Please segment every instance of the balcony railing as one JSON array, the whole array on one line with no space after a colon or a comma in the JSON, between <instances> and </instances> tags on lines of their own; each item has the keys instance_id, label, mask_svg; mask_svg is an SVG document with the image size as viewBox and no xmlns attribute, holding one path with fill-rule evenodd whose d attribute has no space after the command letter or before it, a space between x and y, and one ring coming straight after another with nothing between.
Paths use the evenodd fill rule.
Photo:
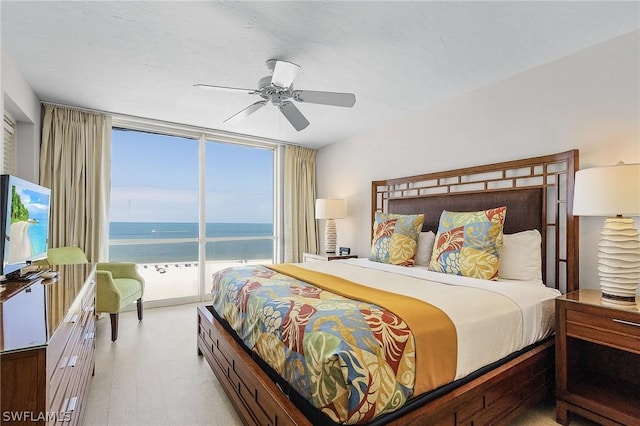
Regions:
<instances>
[{"instance_id":1,"label":"balcony railing","mask_svg":"<svg viewBox=\"0 0 640 426\"><path fill-rule=\"evenodd\" d=\"M145 280L145 288L144 301L151 301L180 298L199 295L200 287L200 275L198 262L165 262L163 263L145 263L137 265L138 271ZM206 262L205 269L204 295L211 291L211 279L214 273L223 269L236 266L258 264L273 264L272 259L254 259L252 260L224 261L212 261Z\"/></svg>"}]
</instances>

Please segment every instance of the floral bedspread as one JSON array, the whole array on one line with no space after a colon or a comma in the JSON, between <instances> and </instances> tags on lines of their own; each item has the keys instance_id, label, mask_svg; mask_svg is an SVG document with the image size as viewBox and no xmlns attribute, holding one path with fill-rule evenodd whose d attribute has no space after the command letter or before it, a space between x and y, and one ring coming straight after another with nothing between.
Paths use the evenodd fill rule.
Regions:
<instances>
[{"instance_id":1,"label":"floral bedspread","mask_svg":"<svg viewBox=\"0 0 640 426\"><path fill-rule=\"evenodd\" d=\"M346 424L364 423L381 414L392 411L403 405L413 392L415 379L415 345L413 335L402 318L374 304L346 298L262 266L247 266L226 269L214 275L212 292L214 308L236 332L243 342L263 359L299 393L334 421Z\"/></svg>"}]
</instances>

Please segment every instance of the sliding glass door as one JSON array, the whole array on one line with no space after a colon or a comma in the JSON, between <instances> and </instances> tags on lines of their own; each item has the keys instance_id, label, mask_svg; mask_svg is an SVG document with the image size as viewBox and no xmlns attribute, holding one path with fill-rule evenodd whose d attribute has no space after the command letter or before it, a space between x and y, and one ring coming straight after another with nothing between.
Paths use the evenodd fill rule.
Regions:
<instances>
[{"instance_id":1,"label":"sliding glass door","mask_svg":"<svg viewBox=\"0 0 640 426\"><path fill-rule=\"evenodd\" d=\"M145 301L201 297L209 291L211 274L224 267L246 263L272 263L275 255L274 203L275 149L210 141L202 134L199 138L167 135L119 128L114 128L112 134L112 165L109 243L109 261L134 261L146 282Z\"/></svg>"},{"instance_id":2,"label":"sliding glass door","mask_svg":"<svg viewBox=\"0 0 640 426\"><path fill-rule=\"evenodd\" d=\"M274 151L246 146L206 141L205 181L206 195L205 199L206 209L206 276L210 277L217 270L244 263L274 263Z\"/></svg>"}]
</instances>

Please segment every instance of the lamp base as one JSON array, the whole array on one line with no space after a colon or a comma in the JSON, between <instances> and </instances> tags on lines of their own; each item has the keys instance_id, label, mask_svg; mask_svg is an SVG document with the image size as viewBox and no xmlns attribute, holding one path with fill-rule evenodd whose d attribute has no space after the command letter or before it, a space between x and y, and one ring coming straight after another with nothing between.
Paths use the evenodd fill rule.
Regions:
<instances>
[{"instance_id":1,"label":"lamp base","mask_svg":"<svg viewBox=\"0 0 640 426\"><path fill-rule=\"evenodd\" d=\"M337 236L336 225L334 219L327 219L325 230L325 253L336 253L336 246Z\"/></svg>"},{"instance_id":2,"label":"lamp base","mask_svg":"<svg viewBox=\"0 0 640 426\"><path fill-rule=\"evenodd\" d=\"M636 300L636 296L619 296L606 293L602 289L602 298L607 300L608 301L615 303L627 304L628 303L635 304Z\"/></svg>"},{"instance_id":3,"label":"lamp base","mask_svg":"<svg viewBox=\"0 0 640 426\"><path fill-rule=\"evenodd\" d=\"M598 268L600 280L600 285L604 298L621 301L635 301L635 299L640 281L640 240L638 231L635 227L632 219L623 217L607 218L600 234L598 257Z\"/></svg>"}]
</instances>

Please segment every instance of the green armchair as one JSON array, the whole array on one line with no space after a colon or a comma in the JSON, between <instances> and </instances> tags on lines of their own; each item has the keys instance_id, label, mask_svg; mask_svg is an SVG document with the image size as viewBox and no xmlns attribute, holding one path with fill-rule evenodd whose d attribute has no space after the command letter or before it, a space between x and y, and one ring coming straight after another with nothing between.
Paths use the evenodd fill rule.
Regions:
<instances>
[{"instance_id":1,"label":"green armchair","mask_svg":"<svg viewBox=\"0 0 640 426\"><path fill-rule=\"evenodd\" d=\"M143 308L142 299L145 284L144 280L137 271L135 263L123 262L114 262L112 263L98 263L96 267L97 282L96 299L96 313L109 313L111 321L111 340L116 342L118 334L118 323L119 313L122 309L137 300L137 312L139 321L143 320ZM79 247L71 246L72 247L50 248L47 253L47 263L51 265L81 264L89 262L86 255Z\"/></svg>"}]
</instances>

